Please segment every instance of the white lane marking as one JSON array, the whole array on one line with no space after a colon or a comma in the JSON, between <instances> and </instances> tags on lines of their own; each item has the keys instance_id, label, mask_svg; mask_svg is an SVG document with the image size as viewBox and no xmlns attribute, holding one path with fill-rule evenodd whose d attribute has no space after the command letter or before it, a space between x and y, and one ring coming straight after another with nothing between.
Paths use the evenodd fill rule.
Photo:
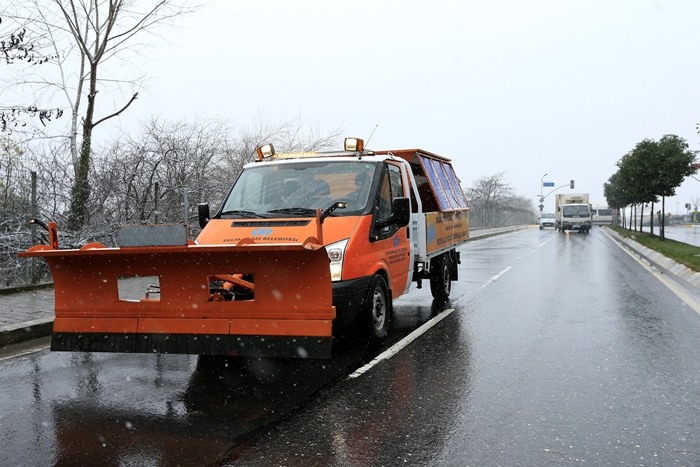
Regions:
<instances>
[{"instance_id":1,"label":"white lane marking","mask_svg":"<svg viewBox=\"0 0 700 467\"><path fill-rule=\"evenodd\" d=\"M670 279L665 275L653 268L639 257L623 246L618 240L614 238L603 229L604 233L626 253L641 265L675 294L684 302L699 314L700 314L700 305L694 297L683 289L680 285Z\"/></svg>"},{"instance_id":2,"label":"white lane marking","mask_svg":"<svg viewBox=\"0 0 700 467\"><path fill-rule=\"evenodd\" d=\"M497 279L508 271L513 267L509 266L508 267L501 271L497 274L491 278L485 283L481 286L482 289L491 283L496 281Z\"/></svg>"},{"instance_id":3,"label":"white lane marking","mask_svg":"<svg viewBox=\"0 0 700 467\"><path fill-rule=\"evenodd\" d=\"M494 276L485 282L481 287L481 289L485 288L489 284L497 280L504 274L512 268L512 266L508 266L508 267L504 269ZM540 248L550 241L556 237L550 237L550 238L536 247L530 252L515 261L517 263L528 257L533 254L536 250ZM469 295L465 295L453 302L457 303L462 300L469 297Z\"/></svg>"},{"instance_id":4,"label":"white lane marking","mask_svg":"<svg viewBox=\"0 0 700 467\"><path fill-rule=\"evenodd\" d=\"M350 378L357 378L381 361L392 357L405 347L453 312L455 311L453 307L452 309L446 309L434 318L425 323L388 349L380 354L373 360L367 364L361 367L347 377Z\"/></svg>"},{"instance_id":5,"label":"white lane marking","mask_svg":"<svg viewBox=\"0 0 700 467\"><path fill-rule=\"evenodd\" d=\"M551 237L536 247L529 253L517 260L516 262L518 262L528 257L532 254L538 249L543 246L550 241L555 238L557 237L555 236L551 236Z\"/></svg>"}]
</instances>

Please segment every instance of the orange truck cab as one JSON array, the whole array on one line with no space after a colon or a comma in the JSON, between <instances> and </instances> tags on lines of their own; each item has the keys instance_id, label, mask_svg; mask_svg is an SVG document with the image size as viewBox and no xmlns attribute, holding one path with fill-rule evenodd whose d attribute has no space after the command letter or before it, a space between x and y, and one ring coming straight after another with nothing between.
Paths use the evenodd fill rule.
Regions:
<instances>
[{"instance_id":1,"label":"orange truck cab","mask_svg":"<svg viewBox=\"0 0 700 467\"><path fill-rule=\"evenodd\" d=\"M245 166L219 209L211 216L208 204L199 205L200 234L194 242L188 239L186 226L128 226L121 229L119 249L91 243L79 250L60 250L56 246L37 245L19 256L45 256L51 268L56 288L56 316L51 350L180 353L317 358L330 358L333 325L357 325L375 340L387 335L393 300L428 279L434 299L447 300L461 260L457 248L469 238L468 204L449 159L421 150L365 151L362 140L347 137L344 151L276 154L271 144L259 148L257 160ZM141 300L122 300L115 291L117 277L155 276L160 284Z\"/></svg>"}]
</instances>

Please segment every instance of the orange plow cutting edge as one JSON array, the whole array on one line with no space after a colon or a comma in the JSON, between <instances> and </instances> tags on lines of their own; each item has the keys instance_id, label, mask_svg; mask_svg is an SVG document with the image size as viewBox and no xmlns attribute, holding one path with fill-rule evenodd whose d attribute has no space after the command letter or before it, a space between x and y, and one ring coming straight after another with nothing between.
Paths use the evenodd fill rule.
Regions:
<instances>
[{"instance_id":1,"label":"orange plow cutting edge","mask_svg":"<svg viewBox=\"0 0 700 467\"><path fill-rule=\"evenodd\" d=\"M55 286L55 317L51 349L61 351L86 351L205 354L318 358L330 358L332 321L335 317L328 257L325 248L315 244L257 244L243 241L236 246L205 246L191 245L152 247L106 248L98 244L87 245L79 250L59 250L46 246L36 246L18 255L45 257L51 270ZM119 279L135 276L155 276L160 290L141 299L129 300L120 298ZM239 295L228 293L233 289L243 290Z\"/></svg>"}]
</instances>

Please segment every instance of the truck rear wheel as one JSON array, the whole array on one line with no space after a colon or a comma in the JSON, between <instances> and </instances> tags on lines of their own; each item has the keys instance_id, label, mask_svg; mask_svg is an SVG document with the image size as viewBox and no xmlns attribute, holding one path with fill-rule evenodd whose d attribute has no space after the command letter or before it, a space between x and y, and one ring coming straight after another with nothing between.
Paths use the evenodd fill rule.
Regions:
<instances>
[{"instance_id":1,"label":"truck rear wheel","mask_svg":"<svg viewBox=\"0 0 700 467\"><path fill-rule=\"evenodd\" d=\"M445 253L431 260L430 277L430 287L433 298L439 300L445 300L449 297L451 290L451 263L449 253Z\"/></svg>"},{"instance_id":2,"label":"truck rear wheel","mask_svg":"<svg viewBox=\"0 0 700 467\"><path fill-rule=\"evenodd\" d=\"M363 327L368 328L370 337L374 340L380 340L386 337L388 333L391 305L391 298L389 295L389 290L385 280L381 275L374 275L371 280L370 284L363 308L361 319L364 323Z\"/></svg>"}]
</instances>

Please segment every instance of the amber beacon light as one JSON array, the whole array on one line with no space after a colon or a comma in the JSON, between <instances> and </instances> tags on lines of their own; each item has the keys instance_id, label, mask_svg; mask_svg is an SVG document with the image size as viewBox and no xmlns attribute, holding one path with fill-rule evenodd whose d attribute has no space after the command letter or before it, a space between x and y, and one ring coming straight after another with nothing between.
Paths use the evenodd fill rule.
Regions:
<instances>
[{"instance_id":1,"label":"amber beacon light","mask_svg":"<svg viewBox=\"0 0 700 467\"><path fill-rule=\"evenodd\" d=\"M344 143L344 149L347 151L356 151L360 152L364 150L364 140L357 138L345 138Z\"/></svg>"}]
</instances>

